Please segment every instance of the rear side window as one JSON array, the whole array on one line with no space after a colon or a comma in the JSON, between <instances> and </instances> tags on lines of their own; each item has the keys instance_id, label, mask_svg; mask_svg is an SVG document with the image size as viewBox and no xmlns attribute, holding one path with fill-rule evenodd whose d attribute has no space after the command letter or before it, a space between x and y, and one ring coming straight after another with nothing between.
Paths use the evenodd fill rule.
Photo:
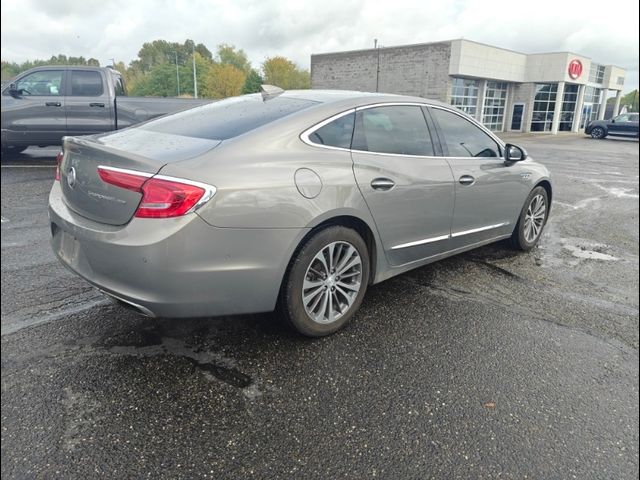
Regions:
<instances>
[{"instance_id":1,"label":"rear side window","mask_svg":"<svg viewBox=\"0 0 640 480\"><path fill-rule=\"evenodd\" d=\"M352 147L353 150L367 151L381 153L425 156L434 156L434 151L430 136L422 109L418 106L384 106L357 111Z\"/></svg>"},{"instance_id":2,"label":"rear side window","mask_svg":"<svg viewBox=\"0 0 640 480\"><path fill-rule=\"evenodd\" d=\"M348 149L351 145L352 136L354 127L355 113L350 113L339 118L319 128L309 135L309 140L314 143L320 145L336 147Z\"/></svg>"},{"instance_id":3,"label":"rear side window","mask_svg":"<svg viewBox=\"0 0 640 480\"><path fill-rule=\"evenodd\" d=\"M487 134L475 125L461 116L445 110L432 108L431 111L443 134L449 157L498 157L500 150L498 144Z\"/></svg>"},{"instance_id":4,"label":"rear side window","mask_svg":"<svg viewBox=\"0 0 640 480\"><path fill-rule=\"evenodd\" d=\"M71 70L71 96L101 96L103 93L103 84L100 72L94 71L77 71Z\"/></svg>"},{"instance_id":5,"label":"rear side window","mask_svg":"<svg viewBox=\"0 0 640 480\"><path fill-rule=\"evenodd\" d=\"M264 101L259 94L225 99L154 120L140 126L141 129L162 133L214 140L224 140L238 136L286 116L310 107L318 103L314 101L280 96Z\"/></svg>"}]
</instances>

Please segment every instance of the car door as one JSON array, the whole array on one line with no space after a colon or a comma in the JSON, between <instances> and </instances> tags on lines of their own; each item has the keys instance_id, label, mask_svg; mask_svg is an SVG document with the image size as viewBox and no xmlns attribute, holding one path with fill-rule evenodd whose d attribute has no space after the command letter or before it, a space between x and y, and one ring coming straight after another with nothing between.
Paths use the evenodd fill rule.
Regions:
<instances>
[{"instance_id":1,"label":"car door","mask_svg":"<svg viewBox=\"0 0 640 480\"><path fill-rule=\"evenodd\" d=\"M454 190L451 170L445 159L436 155L423 108L417 104L391 104L356 108L355 128L351 147L355 178L375 221L388 261L393 265L401 265L442 253L449 248L450 225L454 204Z\"/></svg>"},{"instance_id":2,"label":"car door","mask_svg":"<svg viewBox=\"0 0 640 480\"><path fill-rule=\"evenodd\" d=\"M17 79L15 83L15 94L11 96L7 90L3 97L2 125L4 140L7 144L38 145L49 145L60 144L62 138L66 133L64 86L65 70L46 69L30 73Z\"/></svg>"},{"instance_id":3,"label":"car door","mask_svg":"<svg viewBox=\"0 0 640 480\"><path fill-rule=\"evenodd\" d=\"M529 174L526 170L526 162L505 162L502 156L502 148L490 134L463 114L444 108L432 106L429 111L436 124L444 155L453 173L455 189L455 206L451 226L451 248L459 248L511 234L528 193L528 188L525 181Z\"/></svg>"},{"instance_id":4,"label":"car door","mask_svg":"<svg viewBox=\"0 0 640 480\"><path fill-rule=\"evenodd\" d=\"M102 73L98 70L71 69L68 73L68 95L66 99L66 109L67 129L69 135L86 135L105 132L114 129L113 107L109 98L109 92L103 78Z\"/></svg>"},{"instance_id":5,"label":"car door","mask_svg":"<svg viewBox=\"0 0 640 480\"><path fill-rule=\"evenodd\" d=\"M630 129L629 114L621 114L611 119L607 126L607 130L609 134L614 135L631 135Z\"/></svg>"}]
</instances>

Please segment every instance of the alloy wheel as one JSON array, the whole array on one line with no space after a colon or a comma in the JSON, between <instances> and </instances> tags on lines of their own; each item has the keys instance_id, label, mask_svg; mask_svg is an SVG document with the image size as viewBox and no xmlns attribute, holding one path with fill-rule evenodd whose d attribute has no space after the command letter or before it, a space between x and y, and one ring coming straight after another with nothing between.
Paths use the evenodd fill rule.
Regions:
<instances>
[{"instance_id":1,"label":"alloy wheel","mask_svg":"<svg viewBox=\"0 0 640 480\"><path fill-rule=\"evenodd\" d=\"M527 242L532 243L537 240L543 228L546 216L546 203L543 195L539 194L533 197L527 209L524 222L524 235Z\"/></svg>"},{"instance_id":2,"label":"alloy wheel","mask_svg":"<svg viewBox=\"0 0 640 480\"><path fill-rule=\"evenodd\" d=\"M355 301L361 288L362 274L362 259L357 249L349 243L344 241L338 241L329 244L322 248L314 257L307 268L302 289L302 300L306 312L313 321L323 324L333 323L345 314L351 307Z\"/></svg>"}]
</instances>

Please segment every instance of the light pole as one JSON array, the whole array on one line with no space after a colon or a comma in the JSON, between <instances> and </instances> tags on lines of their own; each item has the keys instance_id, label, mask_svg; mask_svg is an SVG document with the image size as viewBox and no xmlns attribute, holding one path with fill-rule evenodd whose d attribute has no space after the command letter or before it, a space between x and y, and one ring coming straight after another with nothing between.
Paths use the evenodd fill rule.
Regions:
<instances>
[{"instance_id":1,"label":"light pole","mask_svg":"<svg viewBox=\"0 0 640 480\"><path fill-rule=\"evenodd\" d=\"M193 68L193 72L194 92L194 98L198 98L197 81L196 67L195 52L195 41L192 45L192 50Z\"/></svg>"},{"instance_id":2,"label":"light pole","mask_svg":"<svg viewBox=\"0 0 640 480\"><path fill-rule=\"evenodd\" d=\"M178 61L177 51L174 51L175 57L176 70L177 86L177 96L180 96L180 85L179 74Z\"/></svg>"}]
</instances>

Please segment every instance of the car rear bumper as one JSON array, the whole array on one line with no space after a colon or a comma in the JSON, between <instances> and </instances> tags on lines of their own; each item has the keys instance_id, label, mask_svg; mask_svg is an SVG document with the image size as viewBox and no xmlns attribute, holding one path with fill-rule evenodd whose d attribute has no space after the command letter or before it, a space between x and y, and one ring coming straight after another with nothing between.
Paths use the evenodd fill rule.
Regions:
<instances>
[{"instance_id":1,"label":"car rear bumper","mask_svg":"<svg viewBox=\"0 0 640 480\"><path fill-rule=\"evenodd\" d=\"M113 226L94 222L78 215L67 207L63 200L60 187L57 182L52 189L49 200L49 212L52 234L51 244L55 254L64 265L105 293L147 315L165 317L195 317L261 312L274 310L283 276L290 258L299 242L306 233L307 229L251 229L219 228L211 226L194 213L172 219L147 219L135 218L123 226Z\"/></svg>"}]
</instances>

